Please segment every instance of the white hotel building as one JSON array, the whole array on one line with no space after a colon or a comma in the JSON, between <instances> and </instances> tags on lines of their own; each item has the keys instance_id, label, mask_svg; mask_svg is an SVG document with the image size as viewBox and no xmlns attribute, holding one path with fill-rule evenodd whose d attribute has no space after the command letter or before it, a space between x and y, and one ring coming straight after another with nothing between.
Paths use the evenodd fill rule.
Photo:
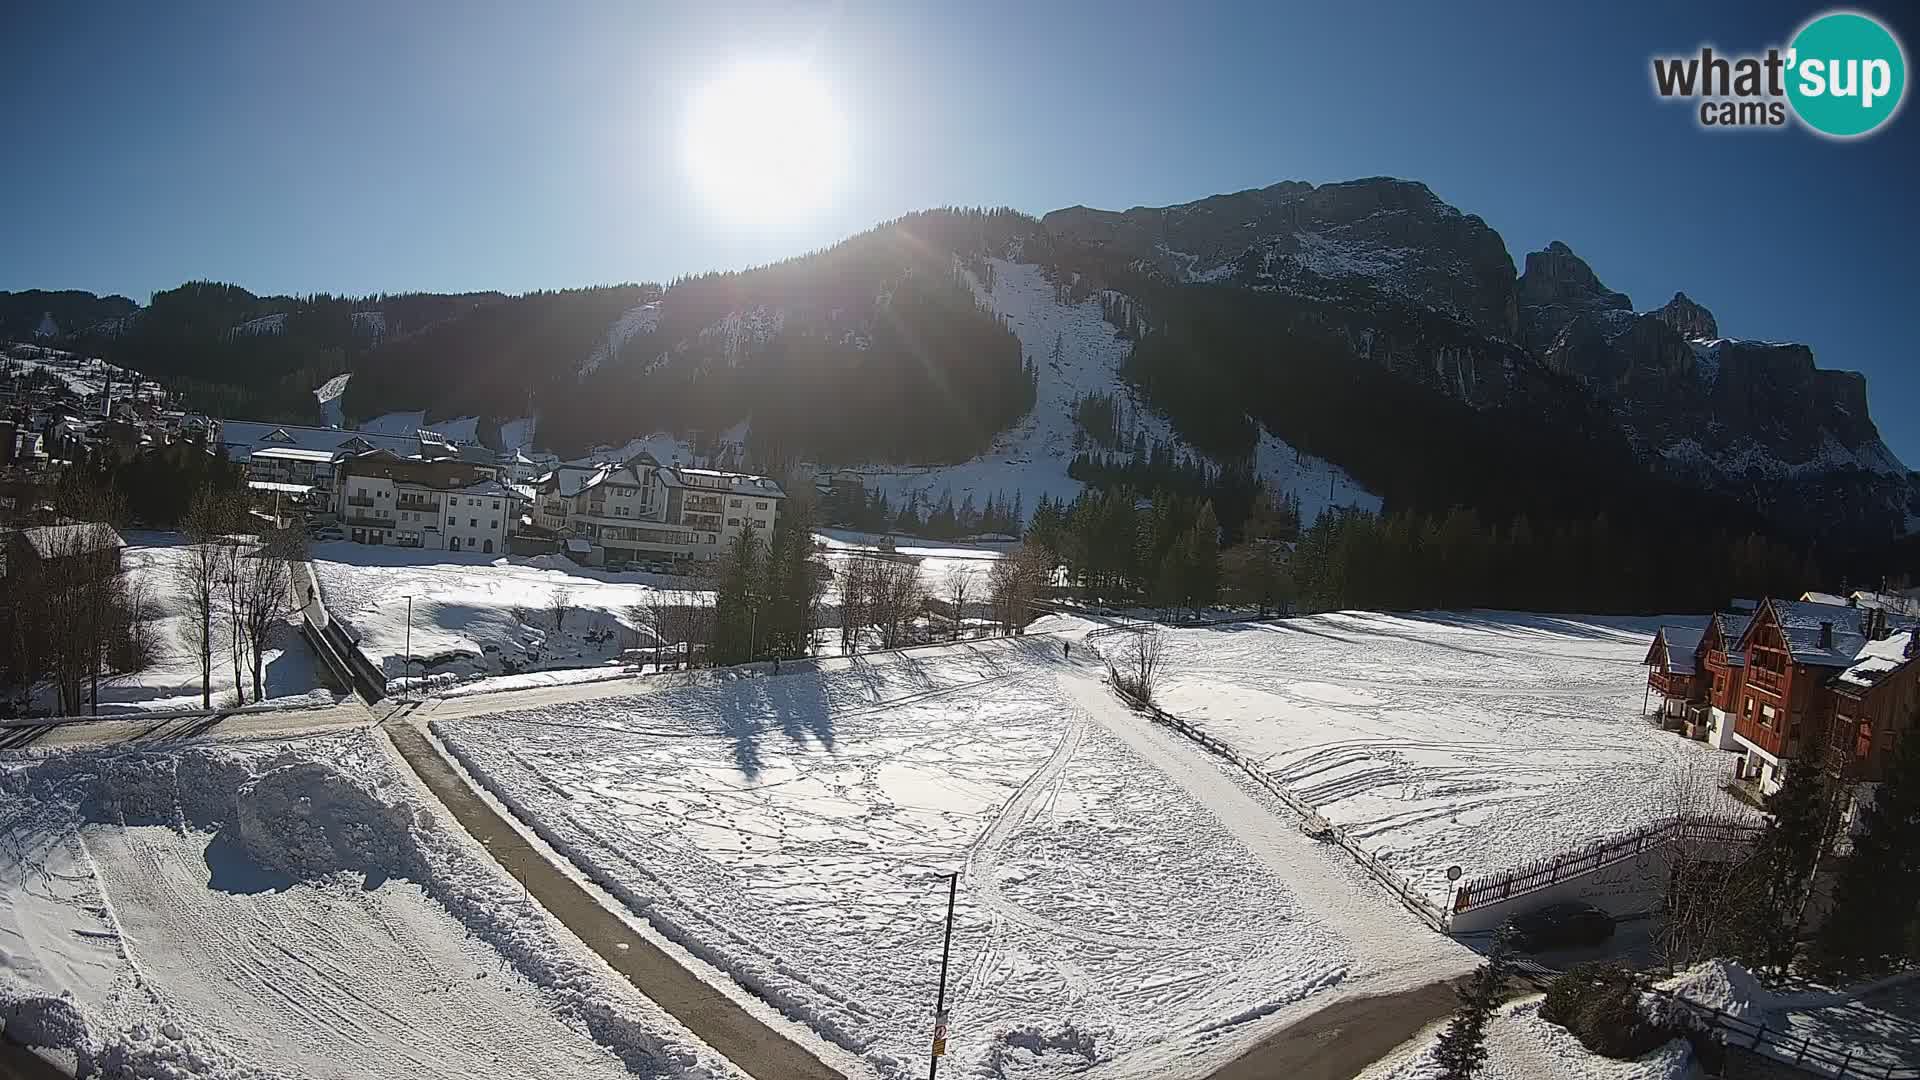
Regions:
<instances>
[{"instance_id":1,"label":"white hotel building","mask_svg":"<svg viewBox=\"0 0 1920 1080\"><path fill-rule=\"evenodd\" d=\"M587 540L591 550L589 561L596 565L618 565L633 561L706 560L720 556L748 526L764 538L776 523L785 494L776 482L763 476L662 464L644 453L624 463L589 466L563 466L535 480L532 522L550 533Z\"/></svg>"}]
</instances>

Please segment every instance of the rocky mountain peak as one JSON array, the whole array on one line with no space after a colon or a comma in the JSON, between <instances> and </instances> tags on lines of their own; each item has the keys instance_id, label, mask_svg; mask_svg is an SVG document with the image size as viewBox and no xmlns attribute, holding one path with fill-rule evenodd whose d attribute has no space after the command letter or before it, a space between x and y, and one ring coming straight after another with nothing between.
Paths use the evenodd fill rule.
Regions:
<instances>
[{"instance_id":1,"label":"rocky mountain peak","mask_svg":"<svg viewBox=\"0 0 1920 1080\"><path fill-rule=\"evenodd\" d=\"M1097 249L1176 282L1231 284L1335 301L1365 291L1451 314L1495 335L1510 337L1516 329L1513 263L1500 236L1485 222L1442 201L1425 184L1386 176L1320 185L1291 181L1166 207L1137 207L1123 212L1074 207L1048 213L1041 221L1053 245Z\"/></svg>"},{"instance_id":2,"label":"rocky mountain peak","mask_svg":"<svg viewBox=\"0 0 1920 1080\"><path fill-rule=\"evenodd\" d=\"M1689 340L1706 340L1720 337L1716 321L1711 312L1691 299L1683 292L1676 292L1673 298L1665 305L1652 314L1661 321Z\"/></svg>"},{"instance_id":3,"label":"rocky mountain peak","mask_svg":"<svg viewBox=\"0 0 1920 1080\"><path fill-rule=\"evenodd\" d=\"M1537 354L1543 353L1570 324L1583 316L1618 317L1607 313L1631 312L1631 299L1625 294L1607 289L1590 267L1563 242L1555 240L1544 249L1528 254L1516 288L1521 342Z\"/></svg>"}]
</instances>

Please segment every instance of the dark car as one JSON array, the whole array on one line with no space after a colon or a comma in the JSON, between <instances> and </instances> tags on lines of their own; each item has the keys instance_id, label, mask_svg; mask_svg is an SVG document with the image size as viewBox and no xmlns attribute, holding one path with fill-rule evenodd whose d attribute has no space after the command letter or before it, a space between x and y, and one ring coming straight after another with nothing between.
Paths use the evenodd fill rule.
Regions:
<instances>
[{"instance_id":1,"label":"dark car","mask_svg":"<svg viewBox=\"0 0 1920 1080\"><path fill-rule=\"evenodd\" d=\"M1578 902L1553 904L1512 919L1512 945L1522 952L1537 952L1563 948L1595 945L1608 940L1615 931L1614 919L1610 914L1589 904Z\"/></svg>"}]
</instances>

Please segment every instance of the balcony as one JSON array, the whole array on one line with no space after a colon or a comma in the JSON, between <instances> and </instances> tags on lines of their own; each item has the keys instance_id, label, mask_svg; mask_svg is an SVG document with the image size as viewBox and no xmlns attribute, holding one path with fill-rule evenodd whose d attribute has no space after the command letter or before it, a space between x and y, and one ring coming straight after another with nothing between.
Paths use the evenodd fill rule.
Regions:
<instances>
[{"instance_id":1,"label":"balcony","mask_svg":"<svg viewBox=\"0 0 1920 1080\"><path fill-rule=\"evenodd\" d=\"M1746 682L1748 686L1762 691L1775 698L1781 697L1787 677L1785 672L1778 672L1762 666L1755 665L1747 667Z\"/></svg>"},{"instance_id":2,"label":"balcony","mask_svg":"<svg viewBox=\"0 0 1920 1080\"><path fill-rule=\"evenodd\" d=\"M721 527L721 517L716 514L711 515L688 512L683 511L681 525L686 528L713 531L718 531Z\"/></svg>"},{"instance_id":3,"label":"balcony","mask_svg":"<svg viewBox=\"0 0 1920 1080\"><path fill-rule=\"evenodd\" d=\"M379 518L369 514L358 514L350 512L342 518L343 523L351 526L374 527L385 529L392 529L396 527L395 519L388 518Z\"/></svg>"},{"instance_id":4,"label":"balcony","mask_svg":"<svg viewBox=\"0 0 1920 1080\"><path fill-rule=\"evenodd\" d=\"M437 501L431 501L402 499L397 501L396 505L397 509L412 511L429 511L437 514L441 508L441 503Z\"/></svg>"},{"instance_id":5,"label":"balcony","mask_svg":"<svg viewBox=\"0 0 1920 1080\"><path fill-rule=\"evenodd\" d=\"M367 496L349 496L346 500L347 505L355 507L373 507L375 504L374 498Z\"/></svg>"},{"instance_id":6,"label":"balcony","mask_svg":"<svg viewBox=\"0 0 1920 1080\"><path fill-rule=\"evenodd\" d=\"M688 495L683 500L683 510L690 512L702 512L718 514L723 513L723 499L713 496L696 496Z\"/></svg>"}]
</instances>

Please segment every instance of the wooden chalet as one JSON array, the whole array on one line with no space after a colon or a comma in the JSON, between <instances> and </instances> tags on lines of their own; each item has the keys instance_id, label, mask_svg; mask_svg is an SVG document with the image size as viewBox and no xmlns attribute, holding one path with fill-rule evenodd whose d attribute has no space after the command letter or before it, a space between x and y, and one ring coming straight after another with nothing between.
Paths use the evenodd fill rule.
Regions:
<instances>
[{"instance_id":1,"label":"wooden chalet","mask_svg":"<svg viewBox=\"0 0 1920 1080\"><path fill-rule=\"evenodd\" d=\"M1848 778L1871 783L1882 780L1901 739L1920 737L1920 623L1910 629L1868 642L1850 666L1833 679L1834 717L1828 736L1836 758L1833 764Z\"/></svg>"},{"instance_id":2,"label":"wooden chalet","mask_svg":"<svg viewBox=\"0 0 1920 1080\"><path fill-rule=\"evenodd\" d=\"M1699 661L1708 682L1708 723L1703 738L1718 749L1729 750L1737 748L1734 739L1735 720L1745 684L1745 653L1739 646L1753 618L1754 603L1749 603L1739 610L1715 614L1711 617L1703 634Z\"/></svg>"},{"instance_id":3,"label":"wooden chalet","mask_svg":"<svg viewBox=\"0 0 1920 1080\"><path fill-rule=\"evenodd\" d=\"M1744 683L1736 697L1733 740L1744 755L1738 776L1758 780L1763 793L1778 790L1786 763L1821 754L1834 742L1833 731L1845 675L1871 644L1889 639L1893 630L1884 608L1770 599L1762 602L1737 645L1744 654Z\"/></svg>"},{"instance_id":4,"label":"wooden chalet","mask_svg":"<svg viewBox=\"0 0 1920 1080\"><path fill-rule=\"evenodd\" d=\"M1658 697L1660 704L1658 712L1667 727L1677 730L1689 724L1706 725L1710 684L1706 678L1699 656L1704 635L1701 629L1663 625L1655 635L1644 663L1649 668L1647 697Z\"/></svg>"}]
</instances>

